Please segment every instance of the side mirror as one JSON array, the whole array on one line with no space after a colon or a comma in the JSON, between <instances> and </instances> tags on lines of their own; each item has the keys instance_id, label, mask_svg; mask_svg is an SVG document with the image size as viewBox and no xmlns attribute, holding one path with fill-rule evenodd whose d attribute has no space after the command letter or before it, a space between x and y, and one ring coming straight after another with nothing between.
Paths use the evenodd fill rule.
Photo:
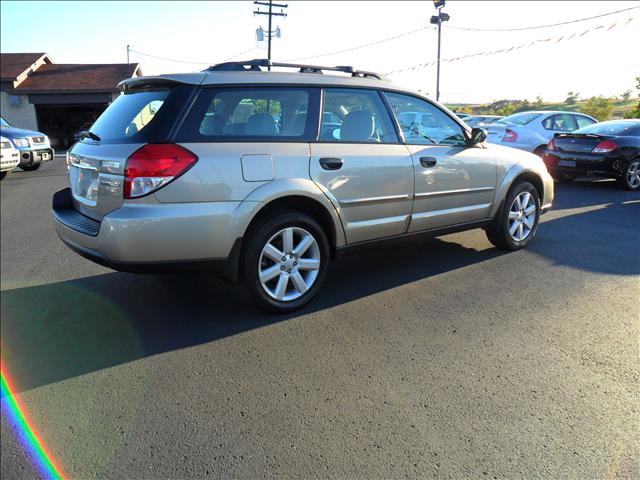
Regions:
<instances>
[{"instance_id":1,"label":"side mirror","mask_svg":"<svg viewBox=\"0 0 640 480\"><path fill-rule=\"evenodd\" d=\"M475 145L484 142L487 138L487 134L485 130L481 128L474 127L471 132L470 139L469 137L468 144L471 145Z\"/></svg>"}]
</instances>

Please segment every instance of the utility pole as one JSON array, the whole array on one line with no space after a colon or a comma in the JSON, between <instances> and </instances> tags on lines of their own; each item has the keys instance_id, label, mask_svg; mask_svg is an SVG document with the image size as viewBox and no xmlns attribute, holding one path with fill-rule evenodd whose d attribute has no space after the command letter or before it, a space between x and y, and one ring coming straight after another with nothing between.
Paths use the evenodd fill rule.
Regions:
<instances>
[{"instance_id":1,"label":"utility pole","mask_svg":"<svg viewBox=\"0 0 640 480\"><path fill-rule=\"evenodd\" d=\"M438 35L437 58L436 100L439 101L440 87L440 65L441 43L441 32L442 22L450 20L450 16L442 11L442 9L445 5L445 0L433 0L434 5L438 12L438 15L431 17L430 22L431 24L438 25Z\"/></svg>"},{"instance_id":2,"label":"utility pole","mask_svg":"<svg viewBox=\"0 0 640 480\"><path fill-rule=\"evenodd\" d=\"M130 64L130 59L129 55L130 51L130 45L127 45L126 49L127 51L127 64Z\"/></svg>"},{"instance_id":3,"label":"utility pole","mask_svg":"<svg viewBox=\"0 0 640 480\"><path fill-rule=\"evenodd\" d=\"M267 1L269 2L259 1L252 2L259 7L254 11L254 15L268 15L268 32L262 32L262 28L258 29L258 36L266 34L268 41L268 61L271 62L271 39L275 36L280 37L280 32L279 28L274 31L272 29L272 16L280 16L285 17L288 15L283 11L289 6L286 4L274 4L272 0ZM259 10L260 6L264 6L268 7L268 12L261 11ZM273 7L280 8L280 12L272 12ZM270 64L267 69L270 71Z\"/></svg>"}]
</instances>

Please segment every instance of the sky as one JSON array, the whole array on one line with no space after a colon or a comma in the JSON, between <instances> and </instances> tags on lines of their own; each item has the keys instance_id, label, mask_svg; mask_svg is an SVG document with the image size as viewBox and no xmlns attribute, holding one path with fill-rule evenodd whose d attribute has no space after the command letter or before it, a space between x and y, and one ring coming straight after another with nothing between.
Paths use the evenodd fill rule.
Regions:
<instances>
[{"instance_id":1,"label":"sky","mask_svg":"<svg viewBox=\"0 0 640 480\"><path fill-rule=\"evenodd\" d=\"M452 18L442 28L441 58L447 59L535 43L531 46L499 54L478 56L441 64L440 101L448 103L483 103L501 99L535 99L538 95L549 101L563 101L569 91L579 92L582 97L619 95L629 89L635 92L635 77L640 76L640 8L602 18L555 27L513 32L487 32L467 31L460 28L499 29L518 28L558 23L640 6L640 1L476 1L448 0L444 10ZM253 15L255 7L251 1L221 2L40 2L0 1L0 51L5 52L47 52L55 63L123 63L127 61L127 45L131 45L130 61L140 63L143 73L148 75L202 70L209 65L232 59L267 58L266 46L256 43L255 32L258 27L267 28L267 17ZM274 17L274 27L279 26L283 36L272 41L272 60L328 65L348 65L385 74L396 83L435 97L436 68L432 65L398 73L389 73L435 61L437 52L437 32L428 20L436 12L432 1L362 1L318 2L293 0L278 2L288 4L287 17ZM325 54L380 41L398 35L403 35L394 40L330 55ZM47 28L33 28L34 17L41 24ZM173 59L162 60L147 55Z\"/></svg>"}]
</instances>

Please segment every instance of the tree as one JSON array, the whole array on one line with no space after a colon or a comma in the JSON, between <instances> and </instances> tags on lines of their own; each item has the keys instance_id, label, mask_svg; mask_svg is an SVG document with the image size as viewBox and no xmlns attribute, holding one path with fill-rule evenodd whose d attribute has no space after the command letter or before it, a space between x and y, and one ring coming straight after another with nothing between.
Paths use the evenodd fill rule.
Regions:
<instances>
[{"instance_id":1,"label":"tree","mask_svg":"<svg viewBox=\"0 0 640 480\"><path fill-rule=\"evenodd\" d=\"M600 121L608 120L611 116L614 106L611 99L600 96L595 97L590 97L585 104L580 107L580 111L595 118Z\"/></svg>"},{"instance_id":2,"label":"tree","mask_svg":"<svg viewBox=\"0 0 640 480\"><path fill-rule=\"evenodd\" d=\"M635 108L626 112L624 112L623 117L623 118L632 119L640 119L640 95L638 98L638 102ZM636 88L639 92L640 90L640 77L636 77Z\"/></svg>"},{"instance_id":3,"label":"tree","mask_svg":"<svg viewBox=\"0 0 640 480\"><path fill-rule=\"evenodd\" d=\"M626 103L627 102L630 100L632 93L632 91L630 90L626 90L621 96L622 101Z\"/></svg>"},{"instance_id":4,"label":"tree","mask_svg":"<svg viewBox=\"0 0 640 480\"><path fill-rule=\"evenodd\" d=\"M540 108L544 107L545 103L543 98L539 95L538 95L533 105L536 108Z\"/></svg>"},{"instance_id":5,"label":"tree","mask_svg":"<svg viewBox=\"0 0 640 480\"><path fill-rule=\"evenodd\" d=\"M579 99L579 94L580 93L571 91L567 93L567 97L565 101L566 104L571 105L576 104Z\"/></svg>"}]
</instances>

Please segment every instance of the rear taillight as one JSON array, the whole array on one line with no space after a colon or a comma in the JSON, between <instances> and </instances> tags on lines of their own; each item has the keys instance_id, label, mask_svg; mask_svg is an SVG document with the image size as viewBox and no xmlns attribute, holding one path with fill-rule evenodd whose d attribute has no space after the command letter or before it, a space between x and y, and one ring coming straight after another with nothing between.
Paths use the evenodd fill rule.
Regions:
<instances>
[{"instance_id":1,"label":"rear taillight","mask_svg":"<svg viewBox=\"0 0 640 480\"><path fill-rule=\"evenodd\" d=\"M196 155L181 146L173 144L147 144L137 150L127 159L125 167L124 198L128 199L140 197L157 190L185 172L199 160Z\"/></svg>"},{"instance_id":2,"label":"rear taillight","mask_svg":"<svg viewBox=\"0 0 640 480\"><path fill-rule=\"evenodd\" d=\"M606 140L601 142L591 151L594 153L608 153L618 148L618 145L612 141L608 140Z\"/></svg>"},{"instance_id":3,"label":"rear taillight","mask_svg":"<svg viewBox=\"0 0 640 480\"><path fill-rule=\"evenodd\" d=\"M554 139L551 139L547 147L548 150L554 150L555 148L555 144Z\"/></svg>"},{"instance_id":4,"label":"rear taillight","mask_svg":"<svg viewBox=\"0 0 640 480\"><path fill-rule=\"evenodd\" d=\"M512 130L507 128L504 135L502 139L502 142L513 142L517 141L518 135L515 131Z\"/></svg>"}]
</instances>

